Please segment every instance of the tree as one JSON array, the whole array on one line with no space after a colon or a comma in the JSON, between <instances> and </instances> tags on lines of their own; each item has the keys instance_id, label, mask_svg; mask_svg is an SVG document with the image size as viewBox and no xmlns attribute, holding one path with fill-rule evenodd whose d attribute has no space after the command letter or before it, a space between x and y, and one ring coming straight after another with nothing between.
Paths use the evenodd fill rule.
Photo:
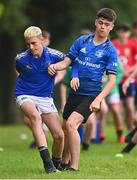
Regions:
<instances>
[{"instance_id":1,"label":"tree","mask_svg":"<svg viewBox=\"0 0 137 180\"><path fill-rule=\"evenodd\" d=\"M14 84L15 79L14 62L14 57L18 48L17 46L20 38L20 33L22 32L22 28L27 24L29 19L24 15L24 8L28 1L26 0L21 0L17 1L11 0L7 0L9 1L2 1L0 4L0 45L1 53L0 58L1 62L0 69L0 83L1 87L0 94L0 98L1 102L0 107L0 122L3 123L7 123L15 121L15 109L13 105L14 104L13 99Z\"/></svg>"}]
</instances>

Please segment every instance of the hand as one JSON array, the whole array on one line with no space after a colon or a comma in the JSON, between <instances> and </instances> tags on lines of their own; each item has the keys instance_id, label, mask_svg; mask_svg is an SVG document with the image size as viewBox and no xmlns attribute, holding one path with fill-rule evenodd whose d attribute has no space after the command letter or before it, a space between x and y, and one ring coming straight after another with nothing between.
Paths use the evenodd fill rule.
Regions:
<instances>
[{"instance_id":1,"label":"hand","mask_svg":"<svg viewBox=\"0 0 137 180\"><path fill-rule=\"evenodd\" d=\"M90 111L95 112L96 112L100 111L101 105L101 101L97 99L95 99L90 105Z\"/></svg>"},{"instance_id":2,"label":"hand","mask_svg":"<svg viewBox=\"0 0 137 180\"><path fill-rule=\"evenodd\" d=\"M49 65L48 69L48 73L51 75L55 75L56 73L56 65L54 64L50 64L52 65Z\"/></svg>"},{"instance_id":3,"label":"hand","mask_svg":"<svg viewBox=\"0 0 137 180\"><path fill-rule=\"evenodd\" d=\"M127 92L127 90L129 86L130 82L127 80L126 80L122 87L123 93L126 94Z\"/></svg>"},{"instance_id":4,"label":"hand","mask_svg":"<svg viewBox=\"0 0 137 180\"><path fill-rule=\"evenodd\" d=\"M75 91L79 88L80 84L79 82L79 78L72 78L71 82L70 83L71 88Z\"/></svg>"}]
</instances>

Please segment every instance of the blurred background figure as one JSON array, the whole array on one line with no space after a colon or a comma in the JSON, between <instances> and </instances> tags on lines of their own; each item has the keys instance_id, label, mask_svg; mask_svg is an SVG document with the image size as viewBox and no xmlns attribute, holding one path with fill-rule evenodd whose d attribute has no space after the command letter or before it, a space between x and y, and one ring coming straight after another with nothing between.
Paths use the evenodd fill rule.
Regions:
<instances>
[{"instance_id":1,"label":"blurred background figure","mask_svg":"<svg viewBox=\"0 0 137 180\"><path fill-rule=\"evenodd\" d=\"M121 104L119 88L119 83L120 85L123 75L123 68L121 63L119 59L118 62L117 76L115 85L110 94L107 96L106 101L108 105L108 106L112 113L113 119L115 125L117 137L119 143L123 143L125 142L125 138L123 134L124 125L123 120Z\"/></svg>"},{"instance_id":2,"label":"blurred background figure","mask_svg":"<svg viewBox=\"0 0 137 180\"><path fill-rule=\"evenodd\" d=\"M105 99L104 99L101 104L101 108L99 112L96 113L96 134L95 141L92 142L95 143L100 143L105 144L107 143L106 136L106 127L107 123L106 120L106 116L108 112L108 107L106 103Z\"/></svg>"},{"instance_id":3,"label":"blurred background figure","mask_svg":"<svg viewBox=\"0 0 137 180\"><path fill-rule=\"evenodd\" d=\"M136 48L137 48L137 20L135 20L134 22L133 20L132 26L132 30L131 39L130 40L134 43ZM136 90L135 101L135 108L137 112L137 75L134 77L135 81ZM137 54L135 57L135 60L137 60Z\"/></svg>"},{"instance_id":4,"label":"blurred background figure","mask_svg":"<svg viewBox=\"0 0 137 180\"><path fill-rule=\"evenodd\" d=\"M43 42L44 46L49 46L51 41L51 34L47 31L43 30L42 33L43 38Z\"/></svg>"},{"instance_id":5,"label":"blurred background figure","mask_svg":"<svg viewBox=\"0 0 137 180\"><path fill-rule=\"evenodd\" d=\"M113 119L116 129L117 138L119 143L124 143L123 129L124 127L122 115L121 102L120 100L119 85L121 81L123 74L123 69L120 61L118 59L118 64L117 75L116 82L114 87L110 93L106 98L106 105L107 105L109 110L111 111ZM105 85L105 80L104 82L103 84ZM108 77L104 78L106 79ZM105 116L104 119L105 121ZM101 110L102 112L102 109Z\"/></svg>"},{"instance_id":6,"label":"blurred background figure","mask_svg":"<svg viewBox=\"0 0 137 180\"><path fill-rule=\"evenodd\" d=\"M120 84L120 97L122 101L123 105L123 109L125 113L126 125L127 123L127 128L129 131L133 129L134 125L133 126L135 111L135 103L134 105L135 94L136 90L134 89L136 88L135 83L135 79L132 79L132 80L128 88L127 93L128 94L124 95L122 89L122 85L130 74L131 74L136 64L136 55L137 53L135 44L130 40L130 36L131 32L130 26L126 23L121 23L117 28L117 39L113 40L113 42L118 51L119 59L121 62L123 66L123 76L122 80Z\"/></svg>"}]
</instances>

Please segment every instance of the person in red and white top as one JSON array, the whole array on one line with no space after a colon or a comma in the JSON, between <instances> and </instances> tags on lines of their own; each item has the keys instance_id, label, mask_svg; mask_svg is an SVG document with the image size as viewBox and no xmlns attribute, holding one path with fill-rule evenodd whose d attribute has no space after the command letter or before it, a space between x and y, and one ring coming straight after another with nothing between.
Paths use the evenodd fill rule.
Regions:
<instances>
[{"instance_id":1,"label":"person in red and white top","mask_svg":"<svg viewBox=\"0 0 137 180\"><path fill-rule=\"evenodd\" d=\"M124 104L126 116L124 117L127 117L127 127L129 131L132 129L133 129L133 124L135 111L135 107L134 100L136 92L135 78L132 79L128 88L127 91L126 96L123 92L122 89L122 85L126 80L128 77L132 72L133 71L136 64L136 62L137 48L135 44L130 38L131 31L129 26L127 23L123 23L119 25L117 29L117 39L113 40L113 43L117 49L119 58L123 65L123 77L122 81L120 85L120 95L121 99Z\"/></svg>"}]
</instances>

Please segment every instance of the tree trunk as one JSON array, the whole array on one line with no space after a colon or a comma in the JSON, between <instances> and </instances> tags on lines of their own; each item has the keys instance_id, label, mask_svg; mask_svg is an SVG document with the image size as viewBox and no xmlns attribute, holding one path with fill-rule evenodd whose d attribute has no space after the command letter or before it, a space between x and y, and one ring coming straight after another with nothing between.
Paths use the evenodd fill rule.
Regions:
<instances>
[{"instance_id":1,"label":"tree trunk","mask_svg":"<svg viewBox=\"0 0 137 180\"><path fill-rule=\"evenodd\" d=\"M14 39L6 34L0 36L0 48L1 52L0 59L0 123L5 124L11 123L15 122L16 118L15 113L14 96L14 86L15 78L14 65L15 47Z\"/></svg>"}]
</instances>

